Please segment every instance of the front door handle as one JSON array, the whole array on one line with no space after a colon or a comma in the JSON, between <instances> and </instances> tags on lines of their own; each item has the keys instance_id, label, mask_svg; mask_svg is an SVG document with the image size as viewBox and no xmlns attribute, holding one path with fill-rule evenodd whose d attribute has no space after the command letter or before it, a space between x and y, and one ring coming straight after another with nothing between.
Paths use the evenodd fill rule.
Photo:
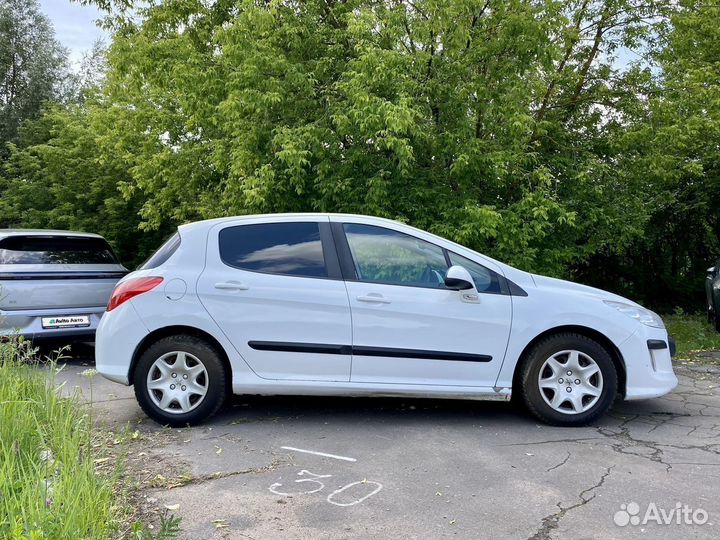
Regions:
<instances>
[{"instance_id":1,"label":"front door handle","mask_svg":"<svg viewBox=\"0 0 720 540\"><path fill-rule=\"evenodd\" d=\"M237 291L248 290L249 287L240 282L234 281L230 281L224 282L215 283L214 287L220 290Z\"/></svg>"},{"instance_id":2,"label":"front door handle","mask_svg":"<svg viewBox=\"0 0 720 540\"><path fill-rule=\"evenodd\" d=\"M379 294L371 293L367 295L362 295L357 297L357 300L361 302L373 303L390 304L391 300L385 298Z\"/></svg>"}]
</instances>

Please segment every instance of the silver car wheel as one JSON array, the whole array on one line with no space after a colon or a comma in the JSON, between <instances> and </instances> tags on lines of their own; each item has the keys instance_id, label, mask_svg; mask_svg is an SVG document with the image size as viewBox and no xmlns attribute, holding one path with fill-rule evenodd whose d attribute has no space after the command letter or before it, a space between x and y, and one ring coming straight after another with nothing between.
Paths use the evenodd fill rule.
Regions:
<instances>
[{"instance_id":1,"label":"silver car wheel","mask_svg":"<svg viewBox=\"0 0 720 540\"><path fill-rule=\"evenodd\" d=\"M585 353L575 350L564 350L554 354L544 362L539 372L538 381L540 392L544 400L553 410L566 414L577 414L587 411L593 407L600 398L603 388L603 378L600 368L593 358Z\"/></svg>"},{"instance_id":2,"label":"silver car wheel","mask_svg":"<svg viewBox=\"0 0 720 540\"><path fill-rule=\"evenodd\" d=\"M181 351L174 351L162 355L152 365L147 376L147 389L152 402L163 411L172 414L182 414L192 411L202 403L208 391L208 373L202 361L192 354Z\"/></svg>"}]
</instances>

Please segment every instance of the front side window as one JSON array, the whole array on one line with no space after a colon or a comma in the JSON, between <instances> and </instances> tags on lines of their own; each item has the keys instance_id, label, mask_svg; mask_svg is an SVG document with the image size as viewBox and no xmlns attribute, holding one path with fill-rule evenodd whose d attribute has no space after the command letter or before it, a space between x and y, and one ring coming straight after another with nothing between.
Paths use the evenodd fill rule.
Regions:
<instances>
[{"instance_id":1,"label":"front side window","mask_svg":"<svg viewBox=\"0 0 720 540\"><path fill-rule=\"evenodd\" d=\"M354 262L357 275L360 281L400 285L439 288L444 288L444 278L447 266L442 248L412 236L386 228L361 224L344 224L345 233Z\"/></svg>"},{"instance_id":2,"label":"front side window","mask_svg":"<svg viewBox=\"0 0 720 540\"><path fill-rule=\"evenodd\" d=\"M103 238L64 236L11 236L0 240L0 264L119 264L109 244Z\"/></svg>"},{"instance_id":3,"label":"front side window","mask_svg":"<svg viewBox=\"0 0 720 540\"><path fill-rule=\"evenodd\" d=\"M499 279L497 274L489 270L483 266L469 259L448 251L451 264L463 266L469 272L472 277L478 292L493 293L501 293L501 288Z\"/></svg>"},{"instance_id":4,"label":"front side window","mask_svg":"<svg viewBox=\"0 0 720 540\"><path fill-rule=\"evenodd\" d=\"M303 277L328 277L323 251L318 223L308 222L289 222L285 223L270 223L234 226L222 229L219 234L219 247L221 260L227 265L246 270Z\"/></svg>"}]
</instances>

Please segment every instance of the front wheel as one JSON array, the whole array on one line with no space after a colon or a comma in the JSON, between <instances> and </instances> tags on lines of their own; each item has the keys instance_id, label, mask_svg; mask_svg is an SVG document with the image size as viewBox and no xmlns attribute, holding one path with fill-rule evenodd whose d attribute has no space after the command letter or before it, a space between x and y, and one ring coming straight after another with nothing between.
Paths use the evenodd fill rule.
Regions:
<instances>
[{"instance_id":1,"label":"front wheel","mask_svg":"<svg viewBox=\"0 0 720 540\"><path fill-rule=\"evenodd\" d=\"M569 333L550 336L536 343L523 359L520 369L520 390L525 405L536 417L549 424L564 426L576 426L585 425L597 419L609 409L617 395L617 374L615 366L607 350L597 342L583 335Z\"/></svg>"},{"instance_id":2,"label":"front wheel","mask_svg":"<svg viewBox=\"0 0 720 540\"><path fill-rule=\"evenodd\" d=\"M139 358L134 371L134 384L136 397L142 409L152 418L161 424L175 427L199 423L213 415L225 401L227 390L227 375L218 351L201 339L186 335L164 337L152 344Z\"/></svg>"}]
</instances>

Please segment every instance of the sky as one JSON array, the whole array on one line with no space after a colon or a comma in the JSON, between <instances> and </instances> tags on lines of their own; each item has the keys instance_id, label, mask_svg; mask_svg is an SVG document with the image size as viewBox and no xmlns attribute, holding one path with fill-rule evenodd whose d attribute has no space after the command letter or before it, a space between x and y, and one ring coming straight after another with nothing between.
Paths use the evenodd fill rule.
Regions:
<instances>
[{"instance_id":1,"label":"sky","mask_svg":"<svg viewBox=\"0 0 720 540\"><path fill-rule=\"evenodd\" d=\"M108 42L109 38L105 32L96 26L95 21L101 17L100 12L93 6L83 6L68 0L40 0L40 8L50 19L55 29L56 37L70 52L70 59L76 67L85 52L91 48L96 39L101 38Z\"/></svg>"},{"instance_id":2,"label":"sky","mask_svg":"<svg viewBox=\"0 0 720 540\"><path fill-rule=\"evenodd\" d=\"M109 45L110 37L101 29L97 27L95 21L103 15L93 6L83 6L70 0L39 0L42 11L49 17L55 29L57 39L70 50L70 58L73 64L77 68L84 52L91 48L96 39L101 38ZM616 54L616 67L624 68L628 67L630 61L637 60L637 55L621 48Z\"/></svg>"}]
</instances>

